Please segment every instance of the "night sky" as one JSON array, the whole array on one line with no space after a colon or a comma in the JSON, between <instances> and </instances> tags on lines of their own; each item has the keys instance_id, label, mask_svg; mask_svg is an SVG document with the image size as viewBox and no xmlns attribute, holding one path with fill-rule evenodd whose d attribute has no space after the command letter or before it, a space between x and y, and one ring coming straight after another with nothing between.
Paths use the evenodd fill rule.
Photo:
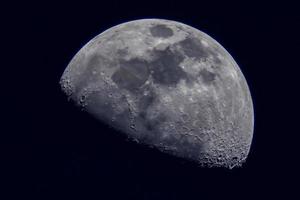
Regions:
<instances>
[{"instance_id":1,"label":"night sky","mask_svg":"<svg viewBox=\"0 0 300 200\"><path fill-rule=\"evenodd\" d=\"M143 1L135 2L110 0L96 3L71 2L67 3L31 3L10 5L4 14L4 25L3 34L5 54L1 55L9 61L1 66L2 91L1 96L3 120L1 122L0 147L1 179L4 186L0 188L0 195L8 193L12 199L16 195L23 197L30 195L36 196L40 199L80 198L85 199L125 199L154 200L201 199L257 198L283 197L280 199L291 199L299 182L299 141L298 115L299 103L297 96L299 92L299 69L300 25L300 15L296 5L290 5L285 1L281 3L247 3L243 1L232 3L226 1L222 3L198 1ZM232 56L238 64L246 79L253 99L255 116L255 126L253 143L247 161L242 168L230 169L202 169L195 164L184 160L163 154L155 150L136 145L112 129L102 124L70 103L60 89L59 80L65 68L79 49L95 36L113 26L124 22L144 18L160 18L178 21L194 27L208 34L220 43Z\"/></svg>"}]
</instances>

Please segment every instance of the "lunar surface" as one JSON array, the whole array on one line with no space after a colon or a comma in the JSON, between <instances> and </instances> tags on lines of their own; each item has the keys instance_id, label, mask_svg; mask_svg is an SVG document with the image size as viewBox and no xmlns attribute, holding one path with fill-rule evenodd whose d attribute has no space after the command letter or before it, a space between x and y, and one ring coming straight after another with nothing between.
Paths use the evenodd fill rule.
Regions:
<instances>
[{"instance_id":1,"label":"lunar surface","mask_svg":"<svg viewBox=\"0 0 300 200\"><path fill-rule=\"evenodd\" d=\"M155 148L172 155L194 161L205 167L222 167L231 168L241 165L246 159L249 152L253 135L254 121L253 104L247 83L237 64L226 50L217 42L206 34L190 26L175 21L159 19L143 19L128 22L113 27L100 34L87 43L73 58L62 75L60 82L62 89L69 98L84 110L106 124L125 134L134 141Z\"/></svg>"}]
</instances>

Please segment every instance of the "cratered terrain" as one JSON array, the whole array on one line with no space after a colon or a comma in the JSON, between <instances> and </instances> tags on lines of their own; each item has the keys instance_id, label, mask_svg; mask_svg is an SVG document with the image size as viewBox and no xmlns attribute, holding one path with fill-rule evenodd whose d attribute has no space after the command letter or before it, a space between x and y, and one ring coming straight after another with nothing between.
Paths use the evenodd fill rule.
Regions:
<instances>
[{"instance_id":1,"label":"cratered terrain","mask_svg":"<svg viewBox=\"0 0 300 200\"><path fill-rule=\"evenodd\" d=\"M158 19L144 19L127 22L113 27L100 34L87 43L73 58L62 75L60 82L62 88L68 97L83 109L104 123L123 133L133 140L176 156L198 162L201 166L216 167L229 167L240 166L246 159L250 149L253 135L254 121L253 104L247 83L239 67L227 51L217 42L206 34L190 26L175 21Z\"/></svg>"}]
</instances>

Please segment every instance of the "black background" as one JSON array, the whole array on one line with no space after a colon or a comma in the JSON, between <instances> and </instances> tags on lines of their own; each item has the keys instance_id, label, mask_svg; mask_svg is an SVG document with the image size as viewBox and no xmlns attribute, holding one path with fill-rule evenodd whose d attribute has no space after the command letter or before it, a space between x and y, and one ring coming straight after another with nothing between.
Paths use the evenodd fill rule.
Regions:
<instances>
[{"instance_id":1,"label":"black background","mask_svg":"<svg viewBox=\"0 0 300 200\"><path fill-rule=\"evenodd\" d=\"M299 92L298 82L300 17L298 6L287 2L248 3L244 1L235 2L187 1L145 1L133 2L112 0L93 3L73 2L20 4L14 3L4 14L3 43L4 57L9 61L1 67L2 92L1 96L3 119L1 123L0 154L2 191L8 193L12 199L16 195L33 195L43 199L77 198L92 199L173 199L256 198L266 198L277 197L289 199L296 194L296 187L299 183L298 173L299 145L297 138L299 131L296 127L299 120L297 96ZM80 111L66 99L59 86L59 79L69 62L82 46L99 33L117 24L141 18L163 18L182 22L204 31L223 45L238 63L247 80L253 98L255 114L255 126L254 137L249 157L243 167L231 170L225 169L202 169L191 163L137 145L127 141L124 137L113 130L101 124L87 114Z\"/></svg>"}]
</instances>

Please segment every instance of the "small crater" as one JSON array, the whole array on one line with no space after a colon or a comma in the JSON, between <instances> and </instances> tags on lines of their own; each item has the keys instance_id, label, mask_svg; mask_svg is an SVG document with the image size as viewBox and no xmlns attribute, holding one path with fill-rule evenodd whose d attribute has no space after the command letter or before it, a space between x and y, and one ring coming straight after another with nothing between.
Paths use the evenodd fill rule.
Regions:
<instances>
[{"instance_id":1,"label":"small crater","mask_svg":"<svg viewBox=\"0 0 300 200\"><path fill-rule=\"evenodd\" d=\"M86 97L87 99L86 95L82 95L79 100L79 104L83 106L84 106L84 105L86 101Z\"/></svg>"},{"instance_id":2,"label":"small crater","mask_svg":"<svg viewBox=\"0 0 300 200\"><path fill-rule=\"evenodd\" d=\"M173 31L172 29L167 27L166 25L160 24L158 25L156 25L150 28L150 34L151 32L152 36L157 37L167 38L172 36L173 35Z\"/></svg>"},{"instance_id":3,"label":"small crater","mask_svg":"<svg viewBox=\"0 0 300 200\"><path fill-rule=\"evenodd\" d=\"M232 161L237 161L239 159L237 158L239 157L235 156L233 158L232 156Z\"/></svg>"},{"instance_id":4,"label":"small crater","mask_svg":"<svg viewBox=\"0 0 300 200\"><path fill-rule=\"evenodd\" d=\"M136 128L135 124L131 124L130 127L132 130L136 131Z\"/></svg>"}]
</instances>

